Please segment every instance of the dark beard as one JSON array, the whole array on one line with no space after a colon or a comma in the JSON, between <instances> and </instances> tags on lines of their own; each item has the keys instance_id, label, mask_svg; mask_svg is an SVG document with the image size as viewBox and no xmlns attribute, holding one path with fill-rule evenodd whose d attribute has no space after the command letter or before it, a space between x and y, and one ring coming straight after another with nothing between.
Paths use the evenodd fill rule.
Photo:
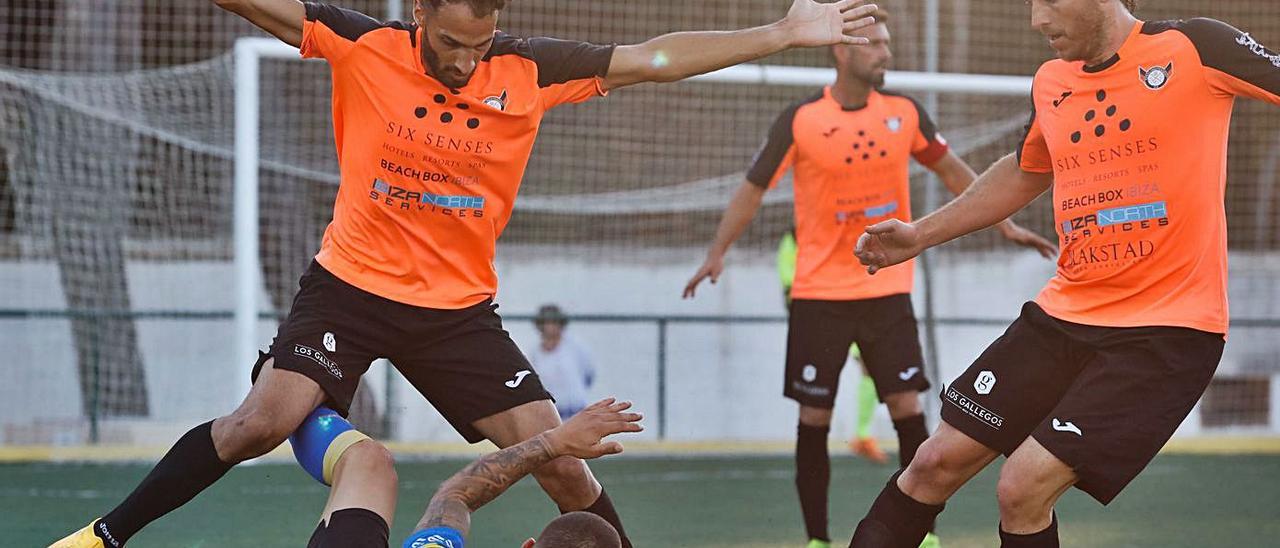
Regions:
<instances>
[{"instance_id":1,"label":"dark beard","mask_svg":"<svg viewBox=\"0 0 1280 548\"><path fill-rule=\"evenodd\" d=\"M466 86L474 72L462 77L446 74L442 68L439 58L429 44L424 39L422 50L422 56L424 63L428 68L431 76L435 78L447 87L454 89L459 89Z\"/></svg>"},{"instance_id":2,"label":"dark beard","mask_svg":"<svg viewBox=\"0 0 1280 548\"><path fill-rule=\"evenodd\" d=\"M1105 14L1101 8L1098 8L1088 15L1087 26L1091 41L1081 52L1080 59L1065 59L1069 61L1083 60L1087 62L1099 56L1103 53L1106 46L1106 35L1105 30L1109 22Z\"/></svg>"}]
</instances>

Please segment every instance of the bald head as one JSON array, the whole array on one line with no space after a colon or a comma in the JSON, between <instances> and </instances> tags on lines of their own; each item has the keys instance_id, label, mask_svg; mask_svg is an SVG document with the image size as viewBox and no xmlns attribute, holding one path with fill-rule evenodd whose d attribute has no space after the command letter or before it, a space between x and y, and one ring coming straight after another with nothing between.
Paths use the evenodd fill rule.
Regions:
<instances>
[{"instance_id":1,"label":"bald head","mask_svg":"<svg viewBox=\"0 0 1280 548\"><path fill-rule=\"evenodd\" d=\"M563 515L550 522L537 539L535 544L536 548L621 548L620 536L610 524L598 515L586 512L572 512Z\"/></svg>"}]
</instances>

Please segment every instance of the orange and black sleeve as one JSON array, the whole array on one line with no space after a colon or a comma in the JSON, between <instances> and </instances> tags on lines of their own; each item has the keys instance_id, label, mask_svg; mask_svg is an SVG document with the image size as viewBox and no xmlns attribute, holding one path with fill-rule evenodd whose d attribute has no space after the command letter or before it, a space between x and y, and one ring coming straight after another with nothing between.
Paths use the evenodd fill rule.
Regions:
<instances>
[{"instance_id":1,"label":"orange and black sleeve","mask_svg":"<svg viewBox=\"0 0 1280 548\"><path fill-rule=\"evenodd\" d=\"M916 133L914 137L911 152L916 161L925 166L931 166L946 156L949 150L949 146L925 108L913 98L908 97L918 114L918 121Z\"/></svg>"},{"instance_id":2,"label":"orange and black sleeve","mask_svg":"<svg viewBox=\"0 0 1280 548\"><path fill-rule=\"evenodd\" d=\"M1037 122L1034 100L1032 102L1030 118L1025 128L1024 136L1017 149L1017 159L1020 167L1023 171L1033 173L1052 173L1052 159L1048 149L1047 141Z\"/></svg>"},{"instance_id":3,"label":"orange and black sleeve","mask_svg":"<svg viewBox=\"0 0 1280 548\"><path fill-rule=\"evenodd\" d=\"M303 34L300 51L303 58L322 58L332 62L338 61L352 49L359 38L367 33L385 26L384 24L362 13L317 2L304 2L305 16L303 23Z\"/></svg>"},{"instance_id":4,"label":"orange and black sleeve","mask_svg":"<svg viewBox=\"0 0 1280 548\"><path fill-rule=\"evenodd\" d=\"M806 100L789 106L779 114L773 123L764 144L754 157L751 167L747 170L746 179L752 184L767 189L772 188L791 166L794 160L795 148L794 129L796 116L800 107L810 101Z\"/></svg>"},{"instance_id":5,"label":"orange and black sleeve","mask_svg":"<svg viewBox=\"0 0 1280 548\"><path fill-rule=\"evenodd\" d=\"M1261 45L1250 35L1220 21L1206 18L1197 18L1184 21L1163 22L1189 38L1199 54L1207 82L1215 93L1224 96L1245 96L1280 105L1280 53Z\"/></svg>"},{"instance_id":6,"label":"orange and black sleeve","mask_svg":"<svg viewBox=\"0 0 1280 548\"><path fill-rule=\"evenodd\" d=\"M583 102L594 97L606 95L602 79L608 72L615 46L543 37L536 37L527 39L530 55L537 67L540 92L544 109L549 109L562 104Z\"/></svg>"}]
</instances>

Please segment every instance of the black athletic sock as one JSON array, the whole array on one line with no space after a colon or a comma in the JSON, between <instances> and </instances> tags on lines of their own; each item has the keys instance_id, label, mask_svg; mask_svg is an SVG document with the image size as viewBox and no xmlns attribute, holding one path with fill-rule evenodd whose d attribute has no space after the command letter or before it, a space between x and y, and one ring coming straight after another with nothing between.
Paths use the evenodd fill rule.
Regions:
<instances>
[{"instance_id":1,"label":"black athletic sock","mask_svg":"<svg viewBox=\"0 0 1280 548\"><path fill-rule=\"evenodd\" d=\"M99 521L95 531L107 547L116 548L122 546L135 534L149 523L184 504L219 479L234 465L219 460L212 440L212 421L194 427L178 440L168 452L127 498Z\"/></svg>"},{"instance_id":2,"label":"black athletic sock","mask_svg":"<svg viewBox=\"0 0 1280 548\"><path fill-rule=\"evenodd\" d=\"M583 510L583 511L595 514L601 517L611 524L618 533L621 539L623 548L632 548L632 545L624 530L621 520L607 492L602 489L601 493L597 500L589 507Z\"/></svg>"},{"instance_id":3,"label":"black athletic sock","mask_svg":"<svg viewBox=\"0 0 1280 548\"><path fill-rule=\"evenodd\" d=\"M830 540L828 525L828 500L830 477L830 460L828 452L828 444L829 426L811 426L800 423L797 429L797 440L795 452L796 473L795 481L807 534L810 539Z\"/></svg>"},{"instance_id":4,"label":"black athletic sock","mask_svg":"<svg viewBox=\"0 0 1280 548\"><path fill-rule=\"evenodd\" d=\"M387 548L389 540L389 526L383 518L370 510L362 508L348 508L335 511L330 516L327 526L323 521L318 525L306 548Z\"/></svg>"},{"instance_id":5,"label":"black athletic sock","mask_svg":"<svg viewBox=\"0 0 1280 548\"><path fill-rule=\"evenodd\" d=\"M914 457L921 444L927 439L929 434L923 413L918 415L892 421L898 436L899 444L899 459L901 468L905 469ZM930 523L928 531L933 533L936 529L936 520Z\"/></svg>"},{"instance_id":6,"label":"black athletic sock","mask_svg":"<svg viewBox=\"0 0 1280 548\"><path fill-rule=\"evenodd\" d=\"M929 434L923 414L916 415L893 421L893 425L898 436L899 444L899 459L900 465L904 470L911 461L922 443L927 439Z\"/></svg>"},{"instance_id":7,"label":"black athletic sock","mask_svg":"<svg viewBox=\"0 0 1280 548\"><path fill-rule=\"evenodd\" d=\"M1046 529L1039 532L1025 535L1014 534L1005 532L1001 526L999 534L1001 539L1001 548L1059 548L1058 523L1055 512L1052 518L1051 524Z\"/></svg>"},{"instance_id":8,"label":"black athletic sock","mask_svg":"<svg viewBox=\"0 0 1280 548\"><path fill-rule=\"evenodd\" d=\"M866 517L859 523L849 548L916 548L921 542L939 513L945 508L945 504L931 505L916 501L901 491L897 485L901 470L890 478L885 487L874 502Z\"/></svg>"}]
</instances>

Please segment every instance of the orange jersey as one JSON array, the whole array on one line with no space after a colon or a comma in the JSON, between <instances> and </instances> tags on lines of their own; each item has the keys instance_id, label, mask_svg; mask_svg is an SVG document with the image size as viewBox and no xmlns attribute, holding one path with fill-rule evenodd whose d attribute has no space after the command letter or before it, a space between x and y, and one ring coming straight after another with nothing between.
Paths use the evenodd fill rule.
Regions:
<instances>
[{"instance_id":1,"label":"orange jersey","mask_svg":"<svg viewBox=\"0 0 1280 548\"><path fill-rule=\"evenodd\" d=\"M1054 174L1053 203L1062 250L1056 275L1035 300L1049 314L1065 321L1098 326L1175 326L1225 334L1228 327L1227 282L1227 234L1224 205L1229 124L1235 97L1242 95L1280 104L1280 55L1257 44L1251 37L1221 22L1208 19L1138 23L1113 59L1097 67L1057 60L1044 64L1034 78L1032 122L1018 156L1023 171Z\"/></svg>"},{"instance_id":2,"label":"orange jersey","mask_svg":"<svg viewBox=\"0 0 1280 548\"><path fill-rule=\"evenodd\" d=\"M499 33L466 87L451 90L426 73L422 58L423 35L416 25L395 22L384 24L358 13L317 3L307 3L301 52L304 57L327 59L332 70L332 114L341 178L332 221L326 229L317 261L340 279L376 295L415 306L448 309L462 308L495 296L498 282L493 264L496 241L506 225L544 112L557 105L582 101L605 94L600 79L607 71L614 48L546 38L522 39Z\"/></svg>"},{"instance_id":3,"label":"orange jersey","mask_svg":"<svg viewBox=\"0 0 1280 548\"><path fill-rule=\"evenodd\" d=\"M794 168L796 236L798 248L792 298L822 300L859 300L911 292L913 281L913 262L908 262L869 276L852 253L866 226L893 218L910 222L909 158L930 166L945 156L949 149L924 109L908 97L873 90L864 108L846 109L833 98L829 86L823 92L789 107L775 121L767 141L747 175L749 182L769 189L790 169Z\"/></svg>"}]
</instances>

